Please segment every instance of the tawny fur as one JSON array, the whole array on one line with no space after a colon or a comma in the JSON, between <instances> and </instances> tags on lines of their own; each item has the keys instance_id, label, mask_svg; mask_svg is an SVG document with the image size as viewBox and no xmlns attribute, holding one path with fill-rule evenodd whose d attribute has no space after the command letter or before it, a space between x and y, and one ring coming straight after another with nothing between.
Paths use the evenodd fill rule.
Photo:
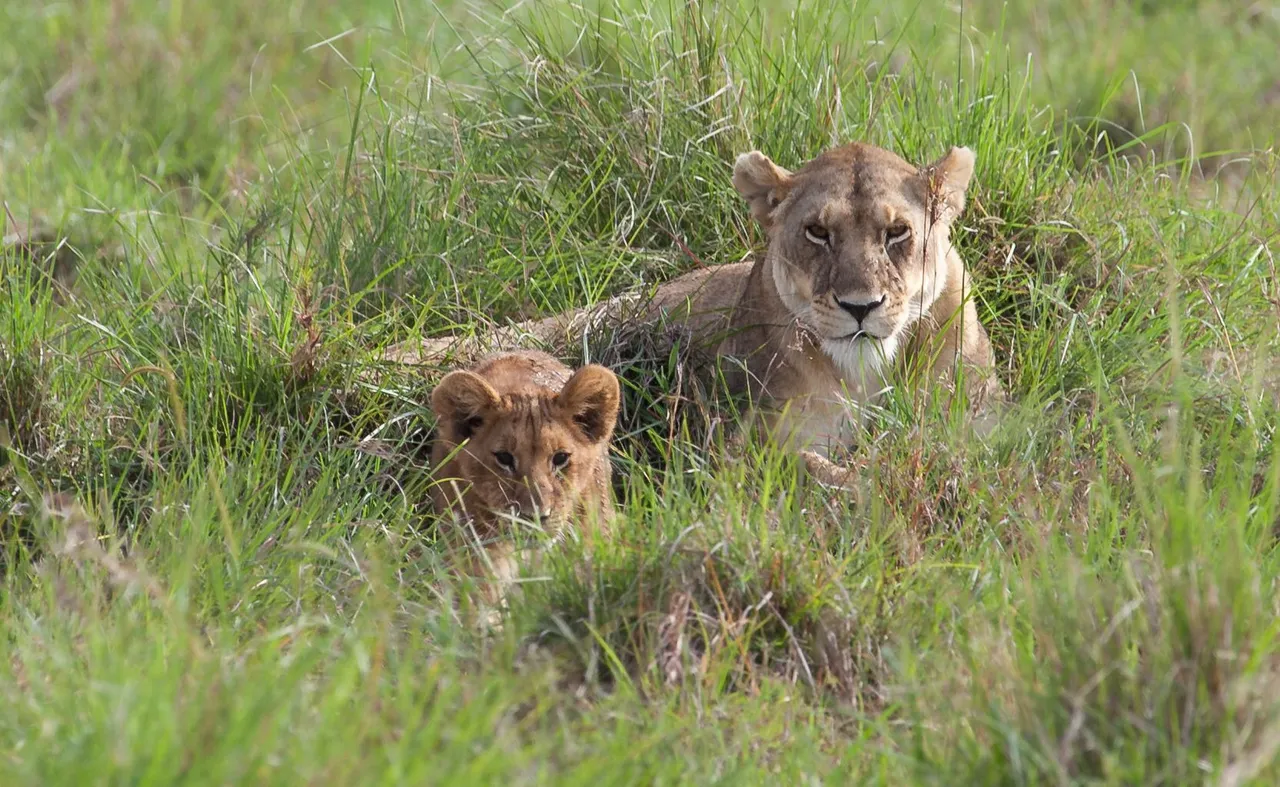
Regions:
<instances>
[{"instance_id":1,"label":"tawny fur","mask_svg":"<svg viewBox=\"0 0 1280 787\"><path fill-rule=\"evenodd\" d=\"M620 388L614 373L594 364L574 372L545 352L523 351L490 356L469 369L449 373L432 392L432 406L438 421L431 462L436 469L431 501L440 514L450 514L459 528L456 534L484 545L486 566L472 566L473 572L490 573L495 582L487 587L487 600L496 602L516 572L515 528L529 524L555 539L572 525L592 535L608 525L613 516L609 446L619 406Z\"/></svg>"}]
</instances>

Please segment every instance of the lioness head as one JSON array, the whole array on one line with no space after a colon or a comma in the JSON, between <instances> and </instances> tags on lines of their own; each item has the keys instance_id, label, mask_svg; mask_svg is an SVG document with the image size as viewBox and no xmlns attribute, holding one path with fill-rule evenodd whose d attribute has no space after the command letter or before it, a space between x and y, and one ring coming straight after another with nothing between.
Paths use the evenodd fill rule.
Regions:
<instances>
[{"instance_id":1,"label":"lioness head","mask_svg":"<svg viewBox=\"0 0 1280 787\"><path fill-rule=\"evenodd\" d=\"M817 339L828 354L843 365L852 358L875 367L894 356L908 327L927 313L947 284L950 225L963 210L966 190L974 169L974 155L968 148L953 148L936 163L922 169L881 148L855 143L829 150L793 173L775 164L758 150L740 155L736 161L732 182L770 238L766 261L779 295L793 317Z\"/></svg>"},{"instance_id":2,"label":"lioness head","mask_svg":"<svg viewBox=\"0 0 1280 787\"><path fill-rule=\"evenodd\" d=\"M440 456L454 455L444 473L458 480L462 506L486 537L495 535L509 515L541 523L552 532L559 530L569 515L586 507L600 505L608 490L608 446L619 409L620 389L616 376L604 367L589 364L572 375L559 391L526 378L522 385L509 385L512 376L509 372L498 386L475 371L458 370L446 375L431 394L432 407L438 419Z\"/></svg>"}]
</instances>

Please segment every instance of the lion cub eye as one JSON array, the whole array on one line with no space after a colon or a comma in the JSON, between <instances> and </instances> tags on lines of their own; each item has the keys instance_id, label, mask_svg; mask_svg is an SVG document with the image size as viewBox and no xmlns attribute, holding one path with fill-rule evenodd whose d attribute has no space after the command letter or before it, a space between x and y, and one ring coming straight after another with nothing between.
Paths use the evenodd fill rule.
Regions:
<instances>
[{"instance_id":1,"label":"lion cub eye","mask_svg":"<svg viewBox=\"0 0 1280 787\"><path fill-rule=\"evenodd\" d=\"M498 451L493 454L495 459L500 466L507 471L514 472L516 468L516 462L514 457L510 452L504 451Z\"/></svg>"},{"instance_id":2,"label":"lion cub eye","mask_svg":"<svg viewBox=\"0 0 1280 787\"><path fill-rule=\"evenodd\" d=\"M826 246L829 241L829 233L827 229L819 225L814 224L806 226L804 231L807 239L811 242L821 246Z\"/></svg>"},{"instance_id":3,"label":"lion cub eye","mask_svg":"<svg viewBox=\"0 0 1280 787\"><path fill-rule=\"evenodd\" d=\"M910 226L903 224L891 226L885 230L885 246L887 250L908 240L911 236L911 230Z\"/></svg>"},{"instance_id":4,"label":"lion cub eye","mask_svg":"<svg viewBox=\"0 0 1280 787\"><path fill-rule=\"evenodd\" d=\"M570 458L569 452L559 451L554 454L552 458L552 463L555 470L562 470L568 465Z\"/></svg>"}]
</instances>

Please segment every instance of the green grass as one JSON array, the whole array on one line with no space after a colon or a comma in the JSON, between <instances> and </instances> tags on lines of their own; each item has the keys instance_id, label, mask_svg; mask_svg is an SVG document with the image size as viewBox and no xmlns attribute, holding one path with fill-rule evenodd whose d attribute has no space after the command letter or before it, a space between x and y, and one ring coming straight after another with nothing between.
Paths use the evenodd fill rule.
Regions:
<instances>
[{"instance_id":1,"label":"green grass","mask_svg":"<svg viewBox=\"0 0 1280 787\"><path fill-rule=\"evenodd\" d=\"M1275 619L1280 517L1280 284L1275 265L1280 65L1270 54L1280 23L1269 4L1189 3L879 3L588 5L536 2L507 13L497 6L342 0L282 3L25 3L0 1L0 80L0 185L6 240L0 255L0 784L361 784L482 783L1273 784L1280 774L1280 647ZM737 260L762 241L728 182L733 156L754 147L793 167L833 142L864 138L923 162L960 143L978 152L976 181L957 241L971 267L1013 409L996 433L979 442L950 413L894 396L856 451L865 470L860 499L797 490L794 460L751 448L737 461L719 461L720 424L686 374L689 361L642 332L595 335L566 360L603 359L623 375L626 401L615 455L623 520L613 541L592 552L568 543L524 588L501 635L483 636L467 624L472 588L455 578L425 509L427 394L434 380L376 360L391 343L559 311L665 280L698 264Z\"/></svg>"}]
</instances>

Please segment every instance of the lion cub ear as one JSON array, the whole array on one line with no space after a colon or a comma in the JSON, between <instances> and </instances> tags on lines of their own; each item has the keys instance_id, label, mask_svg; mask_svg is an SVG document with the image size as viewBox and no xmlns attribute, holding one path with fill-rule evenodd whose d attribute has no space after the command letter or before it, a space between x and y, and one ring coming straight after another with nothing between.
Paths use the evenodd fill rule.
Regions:
<instances>
[{"instance_id":1,"label":"lion cub ear","mask_svg":"<svg viewBox=\"0 0 1280 787\"><path fill-rule=\"evenodd\" d=\"M456 443L470 438L482 424L491 411L501 404L501 396L483 377L469 371L459 370L447 374L431 393L432 408L448 439Z\"/></svg>"},{"instance_id":2,"label":"lion cub ear","mask_svg":"<svg viewBox=\"0 0 1280 787\"><path fill-rule=\"evenodd\" d=\"M973 174L976 159L972 150L966 147L952 147L947 154L922 171L929 183L931 199L939 200L943 209L941 218L948 221L957 218L963 211L965 204L965 195Z\"/></svg>"},{"instance_id":3,"label":"lion cub ear","mask_svg":"<svg viewBox=\"0 0 1280 787\"><path fill-rule=\"evenodd\" d=\"M792 185L792 173L779 166L757 149L738 156L735 163L732 182L739 194L746 200L754 218L768 231L771 227L773 211L786 196Z\"/></svg>"},{"instance_id":4,"label":"lion cub ear","mask_svg":"<svg viewBox=\"0 0 1280 787\"><path fill-rule=\"evenodd\" d=\"M610 440L616 423L620 400L620 387L616 376L607 368L595 364L582 367L568 381L558 396L557 401L562 411L567 414L586 439L593 444Z\"/></svg>"}]
</instances>

